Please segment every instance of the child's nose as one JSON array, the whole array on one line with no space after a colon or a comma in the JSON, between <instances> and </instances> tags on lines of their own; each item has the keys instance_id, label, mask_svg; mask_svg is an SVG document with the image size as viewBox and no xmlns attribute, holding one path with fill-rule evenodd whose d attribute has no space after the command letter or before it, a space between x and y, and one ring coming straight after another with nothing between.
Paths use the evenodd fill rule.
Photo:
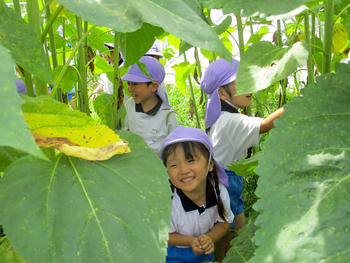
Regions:
<instances>
[{"instance_id":1,"label":"child's nose","mask_svg":"<svg viewBox=\"0 0 350 263\"><path fill-rule=\"evenodd\" d=\"M181 174L185 174L189 172L189 168L187 164L184 163L179 165L179 170Z\"/></svg>"}]
</instances>

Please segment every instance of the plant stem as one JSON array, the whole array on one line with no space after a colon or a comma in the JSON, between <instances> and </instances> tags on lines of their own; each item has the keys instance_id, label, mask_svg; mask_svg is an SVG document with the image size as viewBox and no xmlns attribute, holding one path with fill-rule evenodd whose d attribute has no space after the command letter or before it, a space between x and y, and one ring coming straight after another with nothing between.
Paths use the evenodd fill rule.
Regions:
<instances>
[{"instance_id":1,"label":"plant stem","mask_svg":"<svg viewBox=\"0 0 350 263\"><path fill-rule=\"evenodd\" d=\"M120 79L119 64L119 36L117 32L113 32L115 33L114 42L114 60L113 89L112 111L112 127L109 127L113 130L117 129L117 125L118 121L117 117L118 115L119 95L119 83Z\"/></svg>"},{"instance_id":2,"label":"plant stem","mask_svg":"<svg viewBox=\"0 0 350 263\"><path fill-rule=\"evenodd\" d=\"M323 62L322 69L323 73L329 73L331 70L332 49L332 44L333 28L334 20L333 22L334 6L334 0L327 0L324 2L325 6L325 27L324 31L325 31L324 45Z\"/></svg>"},{"instance_id":3,"label":"plant stem","mask_svg":"<svg viewBox=\"0 0 350 263\"><path fill-rule=\"evenodd\" d=\"M314 82L314 67L312 59L312 51L310 35L310 27L309 14L307 13L306 12L304 21L305 35L305 41L308 47L308 58L307 62L308 76L308 84L310 84Z\"/></svg>"},{"instance_id":4,"label":"plant stem","mask_svg":"<svg viewBox=\"0 0 350 263\"><path fill-rule=\"evenodd\" d=\"M36 33L36 34L40 36L41 27L40 20L40 12L38 2L37 0L27 0L27 11L29 24L31 25ZM35 88L36 95L47 95L47 88L45 84L40 80L38 78L34 78Z\"/></svg>"},{"instance_id":5,"label":"plant stem","mask_svg":"<svg viewBox=\"0 0 350 263\"><path fill-rule=\"evenodd\" d=\"M243 32L242 19L240 13L241 12L239 12L235 14L237 22L237 26L239 41L239 45L240 57L242 57L244 53L244 37Z\"/></svg>"},{"instance_id":6,"label":"plant stem","mask_svg":"<svg viewBox=\"0 0 350 263\"><path fill-rule=\"evenodd\" d=\"M50 29L52 30L52 25L53 23L56 19L58 15L61 11L63 8L63 6L59 6L56 10L54 14L49 17L50 18L48 22L41 35L41 42L43 43L45 40L47 34ZM47 5L47 9L49 10L50 13L49 5Z\"/></svg>"},{"instance_id":7,"label":"plant stem","mask_svg":"<svg viewBox=\"0 0 350 263\"><path fill-rule=\"evenodd\" d=\"M53 89L53 91L54 93L56 88L62 80L63 76L67 69L69 65L69 64L74 57L78 49L82 44L83 42L87 37L90 32L91 31L97 26L95 25L94 25L90 27L90 28L87 32L82 35L78 42L76 46L72 49L71 54L66 62L63 67L56 80L56 84Z\"/></svg>"},{"instance_id":8,"label":"plant stem","mask_svg":"<svg viewBox=\"0 0 350 263\"><path fill-rule=\"evenodd\" d=\"M196 102L194 94L192 82L191 77L191 75L189 75L188 79L190 91L192 102L193 100L193 106L196 118L197 124L197 128L201 128L199 116L196 104ZM184 54L183 52L185 62L187 62L187 59L185 51Z\"/></svg>"},{"instance_id":9,"label":"plant stem","mask_svg":"<svg viewBox=\"0 0 350 263\"><path fill-rule=\"evenodd\" d=\"M90 111L89 112L87 85L87 68L85 67L86 63L87 48L85 47L86 39L85 37L80 46L79 45L77 57L78 67L81 77L82 78L78 80L78 88L76 93L78 97L79 105L79 111L84 112L89 115ZM81 39L82 37L83 30L82 25L82 21L80 17L76 16L76 22L78 38ZM87 27L84 27L86 32L87 31Z\"/></svg>"},{"instance_id":10,"label":"plant stem","mask_svg":"<svg viewBox=\"0 0 350 263\"><path fill-rule=\"evenodd\" d=\"M21 10L19 0L13 0L14 9L16 14L20 17L21 17Z\"/></svg>"},{"instance_id":11,"label":"plant stem","mask_svg":"<svg viewBox=\"0 0 350 263\"><path fill-rule=\"evenodd\" d=\"M277 39L276 43L278 47L282 47L282 39L281 28L281 24L280 20L277 20L277 32L276 41Z\"/></svg>"}]
</instances>

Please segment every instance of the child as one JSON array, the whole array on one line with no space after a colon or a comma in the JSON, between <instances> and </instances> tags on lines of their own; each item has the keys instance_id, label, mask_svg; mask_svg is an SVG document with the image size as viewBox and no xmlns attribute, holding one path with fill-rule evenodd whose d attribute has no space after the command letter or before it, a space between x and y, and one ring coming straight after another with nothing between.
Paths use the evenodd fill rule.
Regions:
<instances>
[{"instance_id":1,"label":"child","mask_svg":"<svg viewBox=\"0 0 350 263\"><path fill-rule=\"evenodd\" d=\"M227 175L221 166L213 160L214 150L207 135L202 130L183 126L180 126L166 138L159 153L167 169L173 192L170 229L166 262L168 263L185 262L206 262L214 260L213 254L216 242L222 238L227 232L234 217L230 209L229 198L226 188L222 183L227 183Z\"/></svg>"},{"instance_id":2,"label":"child","mask_svg":"<svg viewBox=\"0 0 350 263\"><path fill-rule=\"evenodd\" d=\"M284 108L280 109L273 113L265 119L254 117L250 117L239 113L237 109L249 106L251 103L252 94L247 94L235 96L236 93L235 82L239 62L233 58L232 64L222 58L209 65L202 79L201 86L204 92L210 94L207 104L205 120L205 127L212 142L215 150L217 162L221 164L224 168L242 158L246 157L247 149L253 146L257 146L260 138L260 134L269 131L273 126L273 121L284 113ZM229 185L228 190L231 201L231 208L235 216L235 222L232 226L238 229L244 226L244 212L243 200L241 196L243 189L243 182L242 177L237 175L232 171L226 170L229 177Z\"/></svg>"},{"instance_id":3,"label":"child","mask_svg":"<svg viewBox=\"0 0 350 263\"><path fill-rule=\"evenodd\" d=\"M143 137L148 146L156 152L160 149L163 141L167 136L171 132L177 127L177 122L176 117L169 104L167 94L160 86L163 81L165 76L165 72L164 68L160 62L154 58L147 56L143 56L140 60L141 63L145 64L146 70L150 76L150 78L143 73L142 72L137 64L131 65L126 75L125 74L121 79L128 82L128 90L131 96L130 98L125 98L124 103L127 113L125 119L125 128L130 131L135 133Z\"/></svg>"}]
</instances>

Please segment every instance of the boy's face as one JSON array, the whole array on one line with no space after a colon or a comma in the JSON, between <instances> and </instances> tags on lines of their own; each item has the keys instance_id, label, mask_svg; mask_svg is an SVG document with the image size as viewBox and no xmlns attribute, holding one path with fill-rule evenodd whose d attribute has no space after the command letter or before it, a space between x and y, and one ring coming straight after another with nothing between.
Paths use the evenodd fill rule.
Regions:
<instances>
[{"instance_id":1,"label":"boy's face","mask_svg":"<svg viewBox=\"0 0 350 263\"><path fill-rule=\"evenodd\" d=\"M235 96L236 92L237 93L235 85L235 82L232 82L228 84L228 89L230 93L229 95L228 92L228 91L223 88L219 88L219 91L220 99L229 101L232 104L237 107L242 108L247 107L251 105L252 94L247 94Z\"/></svg>"},{"instance_id":2,"label":"boy's face","mask_svg":"<svg viewBox=\"0 0 350 263\"><path fill-rule=\"evenodd\" d=\"M158 83L156 82L149 83L141 82L143 83L132 82L128 82L128 90L134 101L137 104L141 103L142 104L152 99L156 96L155 93L157 91L158 87Z\"/></svg>"}]
</instances>

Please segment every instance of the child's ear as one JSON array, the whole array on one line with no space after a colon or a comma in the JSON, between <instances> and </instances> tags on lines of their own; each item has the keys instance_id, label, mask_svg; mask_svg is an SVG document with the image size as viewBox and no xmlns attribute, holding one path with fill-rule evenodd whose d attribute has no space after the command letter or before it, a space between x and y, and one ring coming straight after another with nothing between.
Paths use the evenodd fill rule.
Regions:
<instances>
[{"instance_id":1,"label":"child's ear","mask_svg":"<svg viewBox=\"0 0 350 263\"><path fill-rule=\"evenodd\" d=\"M226 90L224 88L220 87L218 90L218 93L221 100L228 100L230 97Z\"/></svg>"},{"instance_id":2,"label":"child's ear","mask_svg":"<svg viewBox=\"0 0 350 263\"><path fill-rule=\"evenodd\" d=\"M157 91L159 87L159 83L157 82L153 82L151 83L152 89L152 91L155 92Z\"/></svg>"},{"instance_id":3,"label":"child's ear","mask_svg":"<svg viewBox=\"0 0 350 263\"><path fill-rule=\"evenodd\" d=\"M208 171L211 172L213 171L214 167L214 163L213 159L211 159L209 164Z\"/></svg>"}]
</instances>

